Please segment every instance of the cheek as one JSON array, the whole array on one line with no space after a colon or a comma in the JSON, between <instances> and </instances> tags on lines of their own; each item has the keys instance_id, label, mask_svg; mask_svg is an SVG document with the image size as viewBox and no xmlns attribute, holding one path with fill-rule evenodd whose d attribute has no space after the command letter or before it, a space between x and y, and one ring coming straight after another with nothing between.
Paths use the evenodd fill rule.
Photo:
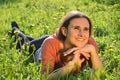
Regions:
<instances>
[{"instance_id":1,"label":"cheek","mask_svg":"<svg viewBox=\"0 0 120 80\"><path fill-rule=\"evenodd\" d=\"M68 30L67 33L67 37L72 37L75 33L74 34L73 30Z\"/></svg>"},{"instance_id":2,"label":"cheek","mask_svg":"<svg viewBox=\"0 0 120 80\"><path fill-rule=\"evenodd\" d=\"M74 36L80 34L78 32L74 30L70 30L68 33L69 35Z\"/></svg>"},{"instance_id":3,"label":"cheek","mask_svg":"<svg viewBox=\"0 0 120 80\"><path fill-rule=\"evenodd\" d=\"M89 32L85 32L84 36L85 35L88 39L90 35L89 36Z\"/></svg>"}]
</instances>

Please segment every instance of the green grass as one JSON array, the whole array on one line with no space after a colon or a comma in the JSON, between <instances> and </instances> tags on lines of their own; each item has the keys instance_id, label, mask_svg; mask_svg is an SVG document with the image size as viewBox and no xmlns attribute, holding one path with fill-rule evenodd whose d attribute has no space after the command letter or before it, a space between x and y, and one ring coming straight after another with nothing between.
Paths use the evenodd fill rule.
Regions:
<instances>
[{"instance_id":1,"label":"green grass","mask_svg":"<svg viewBox=\"0 0 120 80\"><path fill-rule=\"evenodd\" d=\"M41 75L40 73L41 65L37 65L37 67L35 63L28 62L29 58L33 56L28 56L28 52L19 52L19 51L15 49L15 44L12 43L12 39L7 34L10 29L11 31L11 21L17 21L21 29L25 31L25 34L32 36L36 38L46 34L53 34L56 29L59 25L62 17L68 12L72 10L78 10L83 12L88 15L91 19L93 23L94 27L94 36L99 48L99 55L102 61L105 68L104 72L99 71L95 72L91 70L85 70L80 72L76 77L72 75L71 75L63 79L66 80L119 80L120 78L120 0L68 0L0 0L0 80L47 80L46 73L46 75ZM14 46L11 49L10 46Z\"/></svg>"}]
</instances>

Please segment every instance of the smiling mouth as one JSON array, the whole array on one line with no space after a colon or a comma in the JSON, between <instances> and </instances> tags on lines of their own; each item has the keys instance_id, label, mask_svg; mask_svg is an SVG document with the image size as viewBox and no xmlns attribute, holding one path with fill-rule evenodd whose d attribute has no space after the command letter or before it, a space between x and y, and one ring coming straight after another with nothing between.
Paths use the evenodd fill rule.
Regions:
<instances>
[{"instance_id":1,"label":"smiling mouth","mask_svg":"<svg viewBox=\"0 0 120 80\"><path fill-rule=\"evenodd\" d=\"M82 38L77 38L78 41L84 41L84 39Z\"/></svg>"}]
</instances>

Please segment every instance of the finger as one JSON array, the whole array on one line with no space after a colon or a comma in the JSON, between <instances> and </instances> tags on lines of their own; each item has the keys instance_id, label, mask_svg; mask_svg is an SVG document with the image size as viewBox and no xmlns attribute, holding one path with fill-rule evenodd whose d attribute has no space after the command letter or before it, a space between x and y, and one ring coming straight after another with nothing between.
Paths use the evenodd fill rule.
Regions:
<instances>
[{"instance_id":1,"label":"finger","mask_svg":"<svg viewBox=\"0 0 120 80\"><path fill-rule=\"evenodd\" d=\"M80 58L85 57L88 61L90 57L90 54L85 52L82 52L80 57L82 57Z\"/></svg>"},{"instance_id":2,"label":"finger","mask_svg":"<svg viewBox=\"0 0 120 80\"><path fill-rule=\"evenodd\" d=\"M63 53L65 57L66 55L67 57L67 55L72 53L73 52L79 48L76 47L74 48L72 48L68 50Z\"/></svg>"},{"instance_id":3,"label":"finger","mask_svg":"<svg viewBox=\"0 0 120 80\"><path fill-rule=\"evenodd\" d=\"M88 57L91 56L86 54L87 52L82 51L79 49L78 49L73 52L74 56L75 54L80 55L85 55L86 58L88 55Z\"/></svg>"},{"instance_id":4,"label":"finger","mask_svg":"<svg viewBox=\"0 0 120 80\"><path fill-rule=\"evenodd\" d=\"M81 61L82 64L85 60L85 58L83 58L79 61Z\"/></svg>"},{"instance_id":5,"label":"finger","mask_svg":"<svg viewBox=\"0 0 120 80\"><path fill-rule=\"evenodd\" d=\"M77 50L74 52L72 53L74 54L78 55L77 54L81 56L81 59L83 57L87 59L88 61L90 57L90 54L88 52L82 51L78 49L79 50Z\"/></svg>"}]
</instances>

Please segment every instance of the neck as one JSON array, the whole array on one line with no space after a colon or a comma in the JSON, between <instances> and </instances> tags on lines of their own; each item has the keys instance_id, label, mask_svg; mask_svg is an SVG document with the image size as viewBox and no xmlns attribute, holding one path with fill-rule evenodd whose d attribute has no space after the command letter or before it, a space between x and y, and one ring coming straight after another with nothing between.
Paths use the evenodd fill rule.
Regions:
<instances>
[{"instance_id":1,"label":"neck","mask_svg":"<svg viewBox=\"0 0 120 80\"><path fill-rule=\"evenodd\" d=\"M63 50L65 51L71 48L76 47L72 45L71 45L66 41L64 41L63 44Z\"/></svg>"}]
</instances>

